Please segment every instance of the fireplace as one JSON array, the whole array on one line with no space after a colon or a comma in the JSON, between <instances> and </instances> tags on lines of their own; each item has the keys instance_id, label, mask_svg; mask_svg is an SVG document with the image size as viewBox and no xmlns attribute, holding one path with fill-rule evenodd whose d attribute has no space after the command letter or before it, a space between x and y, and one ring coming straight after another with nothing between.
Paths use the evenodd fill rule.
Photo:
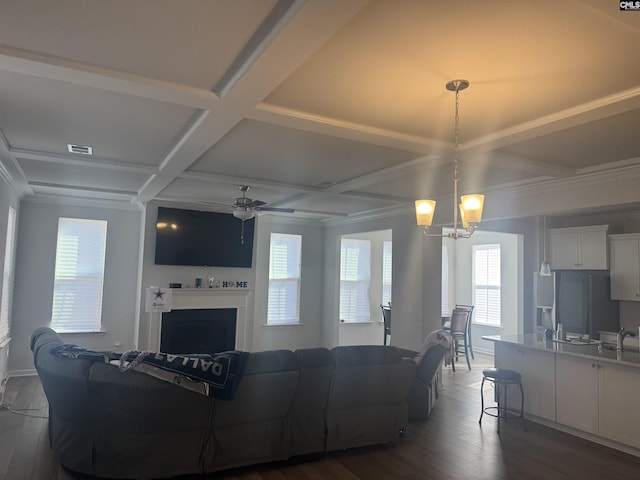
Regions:
<instances>
[{"instance_id":1,"label":"fireplace","mask_svg":"<svg viewBox=\"0 0 640 480\"><path fill-rule=\"evenodd\" d=\"M160 352L178 354L193 353L212 354L235 349L236 339L236 308L221 308L219 309L191 309L175 310L163 313L162 320L160 348Z\"/></svg>"},{"instance_id":2,"label":"fireplace","mask_svg":"<svg viewBox=\"0 0 640 480\"><path fill-rule=\"evenodd\" d=\"M168 313L183 310L214 309L233 309L236 313L235 336L235 347L230 349L245 350L250 350L251 326L247 318L248 303L251 297L252 289L244 288L197 288L193 289L172 289L172 312L157 313L148 314L148 337L142 342L143 347L153 351L161 351L161 333L164 316Z\"/></svg>"}]
</instances>

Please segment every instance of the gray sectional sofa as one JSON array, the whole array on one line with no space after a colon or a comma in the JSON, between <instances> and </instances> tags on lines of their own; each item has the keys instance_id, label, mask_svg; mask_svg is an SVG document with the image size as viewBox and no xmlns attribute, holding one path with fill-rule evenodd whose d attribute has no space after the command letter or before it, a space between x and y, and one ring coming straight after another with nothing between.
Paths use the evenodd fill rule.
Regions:
<instances>
[{"instance_id":1,"label":"gray sectional sofa","mask_svg":"<svg viewBox=\"0 0 640 480\"><path fill-rule=\"evenodd\" d=\"M51 349L64 343L61 337L48 327L33 332L31 343L35 365L49 402L49 433L51 446L63 466L72 471L104 478L167 478L184 474L207 473L240 466L286 459L294 456L397 441L404 435L409 417L409 403L414 418L426 418L431 407L426 401L433 383L426 385L415 374L424 364L405 357L406 352L391 346L354 346L258 352L249 354L244 373L232 400L222 400L201 395L137 371L122 372L114 365L82 359L61 358L51 353ZM436 357L430 369L435 372L443 360ZM407 400L412 391L414 398Z\"/></svg>"}]
</instances>

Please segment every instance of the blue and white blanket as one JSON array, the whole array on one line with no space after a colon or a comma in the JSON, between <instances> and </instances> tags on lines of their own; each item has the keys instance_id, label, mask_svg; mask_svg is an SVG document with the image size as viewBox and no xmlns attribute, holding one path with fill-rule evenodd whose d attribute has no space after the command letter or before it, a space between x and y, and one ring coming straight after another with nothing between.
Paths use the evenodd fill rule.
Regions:
<instances>
[{"instance_id":1,"label":"blue and white blanket","mask_svg":"<svg viewBox=\"0 0 640 480\"><path fill-rule=\"evenodd\" d=\"M122 354L113 352L100 352L88 350L72 344L62 344L51 349L52 354L61 358L82 359L93 361L101 361L118 366L122 373L133 370L150 375L161 380L169 382L198 393L211 397L227 400L232 400L245 368L249 353L240 351L230 351L213 354L174 354L158 353L147 351L129 351Z\"/></svg>"},{"instance_id":2,"label":"blue and white blanket","mask_svg":"<svg viewBox=\"0 0 640 480\"><path fill-rule=\"evenodd\" d=\"M420 352L416 357L419 362L419 358L425 355L426 351L433 346L440 345L446 349L445 358L445 365L449 365L452 361L454 354L454 344L453 339L449 332L443 329L439 329L431 332L425 339Z\"/></svg>"}]
</instances>

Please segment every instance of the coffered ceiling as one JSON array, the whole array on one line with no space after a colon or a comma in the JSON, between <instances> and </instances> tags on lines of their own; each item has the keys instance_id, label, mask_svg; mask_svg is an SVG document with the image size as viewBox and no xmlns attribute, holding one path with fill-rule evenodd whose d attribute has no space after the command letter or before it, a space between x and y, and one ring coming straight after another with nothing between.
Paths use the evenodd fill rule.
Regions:
<instances>
[{"instance_id":1,"label":"coffered ceiling","mask_svg":"<svg viewBox=\"0 0 640 480\"><path fill-rule=\"evenodd\" d=\"M472 85L460 94L461 190L491 195L589 175L616 173L640 177L640 12L621 11L616 0L188 0L61 0L4 0L0 8L0 171L24 195L92 198L132 204L154 200L223 211L239 194L237 185L251 185L249 195L272 206L294 208L298 216L317 218L355 217L410 209L415 198L451 198L455 95L444 88L447 81L463 77ZM67 152L68 143L93 147L93 156ZM640 202L640 188L620 194L620 203Z\"/></svg>"}]
</instances>

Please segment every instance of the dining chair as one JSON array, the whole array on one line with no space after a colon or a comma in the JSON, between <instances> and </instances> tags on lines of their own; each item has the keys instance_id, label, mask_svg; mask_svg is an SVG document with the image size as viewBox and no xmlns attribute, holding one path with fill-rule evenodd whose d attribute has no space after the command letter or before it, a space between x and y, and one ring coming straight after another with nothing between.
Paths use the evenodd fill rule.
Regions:
<instances>
[{"instance_id":1,"label":"dining chair","mask_svg":"<svg viewBox=\"0 0 640 480\"><path fill-rule=\"evenodd\" d=\"M390 304L388 305L384 305L380 305L382 311L383 317L384 328L383 329L383 345L387 345L387 336L391 336L391 308Z\"/></svg>"},{"instance_id":2,"label":"dining chair","mask_svg":"<svg viewBox=\"0 0 640 480\"><path fill-rule=\"evenodd\" d=\"M473 350L471 330L473 315L474 306L472 305L456 304L455 309L462 309L467 310L469 318L467 324L467 335L468 349L472 359L475 359Z\"/></svg>"},{"instance_id":3,"label":"dining chair","mask_svg":"<svg viewBox=\"0 0 640 480\"><path fill-rule=\"evenodd\" d=\"M468 310L455 308L452 312L450 323L450 333L453 338L454 343L454 347L452 367L455 372L455 363L458 359L460 355L464 355L469 371L471 368L469 358L467 327L470 316Z\"/></svg>"}]
</instances>

